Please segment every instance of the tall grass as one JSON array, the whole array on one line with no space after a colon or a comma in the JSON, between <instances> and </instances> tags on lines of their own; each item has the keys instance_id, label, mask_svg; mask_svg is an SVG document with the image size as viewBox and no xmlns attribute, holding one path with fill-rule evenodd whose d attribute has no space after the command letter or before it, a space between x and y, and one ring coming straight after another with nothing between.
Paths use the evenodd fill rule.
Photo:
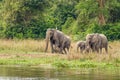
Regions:
<instances>
[{"instance_id":1,"label":"tall grass","mask_svg":"<svg viewBox=\"0 0 120 80\"><path fill-rule=\"evenodd\" d=\"M11 53L11 52L15 53L13 52L19 52L17 53L22 52L43 52L44 50L45 44L44 40L40 41L42 40L2 40L1 38L0 43L0 51L7 52ZM3 52L0 52L1 53Z\"/></svg>"},{"instance_id":2,"label":"tall grass","mask_svg":"<svg viewBox=\"0 0 120 80\"><path fill-rule=\"evenodd\" d=\"M75 43L76 45L76 42L72 42L72 48L70 48L70 53L68 54L62 54L56 53L52 54L50 48L50 44L47 53L44 52L45 46L45 40L10 40L0 39L0 64L17 64L21 63L22 64L32 65L47 64L51 64L60 67L88 67L90 66L95 67L100 65L104 66L104 65L120 67L120 41L117 41L109 42L109 44L112 48L113 49L109 48L108 50L108 54L107 55L103 49L103 54L95 53L82 53L78 52L77 54Z\"/></svg>"}]
</instances>

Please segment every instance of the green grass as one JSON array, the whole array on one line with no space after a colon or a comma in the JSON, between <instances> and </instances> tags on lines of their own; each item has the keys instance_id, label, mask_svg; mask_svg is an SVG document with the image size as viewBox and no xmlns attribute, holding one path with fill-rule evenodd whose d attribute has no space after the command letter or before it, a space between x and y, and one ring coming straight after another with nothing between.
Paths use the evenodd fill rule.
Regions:
<instances>
[{"instance_id":1,"label":"green grass","mask_svg":"<svg viewBox=\"0 0 120 80\"><path fill-rule=\"evenodd\" d=\"M46 67L49 65L53 67L54 68L117 68L115 67L119 68L120 66L120 59L117 59L116 61L116 59L112 61L108 61L104 60L99 62L100 61L96 61L87 59L82 60L84 59L75 59L71 60L65 59L60 57L60 55L48 56L44 55L43 57L36 57L22 56L16 55L16 56L8 58L1 58L0 61L0 65L12 65L27 66L32 66L30 67L35 66L41 67L42 65L46 65ZM35 53L32 53L28 55L32 55ZM40 54L36 54L39 55L40 55ZM40 53L42 54L44 53Z\"/></svg>"},{"instance_id":2,"label":"green grass","mask_svg":"<svg viewBox=\"0 0 120 80\"><path fill-rule=\"evenodd\" d=\"M28 66L44 67L61 68L120 68L120 42L118 41L110 42L110 46L111 45L113 49L109 49L109 53L107 54L106 55L103 51L103 54L92 53L86 54L76 53L75 49L77 49L74 47L70 50L70 54L66 55L60 54L55 53L55 54L50 53L50 48L49 48L47 53L44 53L45 43L45 41L31 40L0 40L0 65L11 65ZM73 46L75 45L75 42L73 42L72 45Z\"/></svg>"}]
</instances>

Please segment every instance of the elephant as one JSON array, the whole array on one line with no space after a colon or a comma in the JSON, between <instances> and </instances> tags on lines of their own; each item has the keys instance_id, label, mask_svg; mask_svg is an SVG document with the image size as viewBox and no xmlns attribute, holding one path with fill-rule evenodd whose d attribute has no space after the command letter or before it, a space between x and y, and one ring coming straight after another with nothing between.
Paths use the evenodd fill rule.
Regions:
<instances>
[{"instance_id":1,"label":"elephant","mask_svg":"<svg viewBox=\"0 0 120 80\"><path fill-rule=\"evenodd\" d=\"M69 53L69 50L71 46L71 40L69 36L65 35L63 40L62 44L61 44L58 46L56 46L59 53L61 50L62 52L63 53ZM67 52L66 50L67 48ZM61 47L62 47L62 48L61 49ZM63 52L63 51L64 51L65 52Z\"/></svg>"},{"instance_id":2,"label":"elephant","mask_svg":"<svg viewBox=\"0 0 120 80\"><path fill-rule=\"evenodd\" d=\"M77 53L80 49L80 53L84 53L82 52L85 51L86 47L86 41L79 41L76 43L77 49Z\"/></svg>"},{"instance_id":3,"label":"elephant","mask_svg":"<svg viewBox=\"0 0 120 80\"><path fill-rule=\"evenodd\" d=\"M49 41L50 39L51 48L51 52L54 53L56 48L58 48L58 49L61 54L63 50L65 50L65 48L69 48L71 42L69 38L62 32L58 30L54 29L47 29L46 34L46 45L45 52L46 52L48 48ZM53 47L54 46L56 47ZM66 53L67 52L65 52L65 53Z\"/></svg>"},{"instance_id":4,"label":"elephant","mask_svg":"<svg viewBox=\"0 0 120 80\"><path fill-rule=\"evenodd\" d=\"M104 48L107 54L108 52L108 41L107 37L103 34L99 34L99 35L101 39L100 52L101 54L102 52L102 48Z\"/></svg>"},{"instance_id":5,"label":"elephant","mask_svg":"<svg viewBox=\"0 0 120 80\"><path fill-rule=\"evenodd\" d=\"M93 46L92 41L94 39L92 39L94 35L94 33L92 34L87 34L86 39L86 52L90 52L90 50L93 50Z\"/></svg>"},{"instance_id":6,"label":"elephant","mask_svg":"<svg viewBox=\"0 0 120 80\"><path fill-rule=\"evenodd\" d=\"M45 53L47 51L49 42L50 40L51 50L52 53L55 52L53 46L54 44L55 46L55 40L53 39L54 31L56 30L51 29L47 29L46 34L46 44Z\"/></svg>"},{"instance_id":7,"label":"elephant","mask_svg":"<svg viewBox=\"0 0 120 80\"><path fill-rule=\"evenodd\" d=\"M102 53L102 48L105 48L106 53L108 53L108 42L107 37L103 34L94 33L92 34L88 34L86 37L86 41L87 49L89 49L90 51L90 49L94 52L95 50L98 54L100 50L100 53Z\"/></svg>"}]
</instances>

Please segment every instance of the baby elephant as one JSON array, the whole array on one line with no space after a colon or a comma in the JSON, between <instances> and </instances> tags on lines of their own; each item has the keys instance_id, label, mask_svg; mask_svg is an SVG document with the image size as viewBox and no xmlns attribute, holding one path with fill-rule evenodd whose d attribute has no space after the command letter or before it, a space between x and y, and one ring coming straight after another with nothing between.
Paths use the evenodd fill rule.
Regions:
<instances>
[{"instance_id":1,"label":"baby elephant","mask_svg":"<svg viewBox=\"0 0 120 80\"><path fill-rule=\"evenodd\" d=\"M85 52L86 46L86 41L78 41L76 45L77 47L77 51L78 53L79 49L82 54L84 50Z\"/></svg>"}]
</instances>

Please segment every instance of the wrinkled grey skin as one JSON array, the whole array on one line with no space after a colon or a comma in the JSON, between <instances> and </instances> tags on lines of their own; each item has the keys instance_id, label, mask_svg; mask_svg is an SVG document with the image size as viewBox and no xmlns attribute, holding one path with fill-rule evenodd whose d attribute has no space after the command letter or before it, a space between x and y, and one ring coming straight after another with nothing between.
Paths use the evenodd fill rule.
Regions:
<instances>
[{"instance_id":1,"label":"wrinkled grey skin","mask_svg":"<svg viewBox=\"0 0 120 80\"><path fill-rule=\"evenodd\" d=\"M62 51L62 53L69 53L69 51L71 44L71 40L69 36L65 35L63 41L64 42L57 47L58 52ZM66 51L66 49L67 49L67 50Z\"/></svg>"},{"instance_id":2,"label":"wrinkled grey skin","mask_svg":"<svg viewBox=\"0 0 120 80\"><path fill-rule=\"evenodd\" d=\"M93 39L94 34L95 33L91 34L87 34L86 39L86 52L91 52L89 51L93 50L92 37Z\"/></svg>"},{"instance_id":3,"label":"wrinkled grey skin","mask_svg":"<svg viewBox=\"0 0 120 80\"><path fill-rule=\"evenodd\" d=\"M108 42L107 37L103 34L93 33L95 34L88 34L86 37L86 42L87 48L90 52L90 48L94 53L95 50L98 54L99 52L102 53L102 48L105 48L106 53L108 53Z\"/></svg>"},{"instance_id":4,"label":"wrinkled grey skin","mask_svg":"<svg viewBox=\"0 0 120 80\"><path fill-rule=\"evenodd\" d=\"M77 53L80 49L80 53L84 53L82 52L85 51L86 47L86 41L78 41L76 45L77 47Z\"/></svg>"},{"instance_id":5,"label":"wrinkled grey skin","mask_svg":"<svg viewBox=\"0 0 120 80\"><path fill-rule=\"evenodd\" d=\"M56 52L55 48L56 50L58 47L59 52L62 53L64 53L62 51L66 48L68 48L71 42L67 37L67 36L64 35L61 31L54 29L48 29L46 32L46 45L45 52L46 52L48 48L49 41L50 39L51 49L52 53ZM66 45L69 44L68 46ZM56 47L53 47L54 46Z\"/></svg>"},{"instance_id":6,"label":"wrinkled grey skin","mask_svg":"<svg viewBox=\"0 0 120 80\"><path fill-rule=\"evenodd\" d=\"M62 45L62 47L65 53L69 53L69 51L71 44L71 40L69 36L65 35L64 40L62 41L64 41ZM67 48L67 52L66 50Z\"/></svg>"},{"instance_id":7,"label":"wrinkled grey skin","mask_svg":"<svg viewBox=\"0 0 120 80\"><path fill-rule=\"evenodd\" d=\"M108 52L108 41L107 37L103 34L99 34L99 35L101 39L100 52L101 54L102 52L102 48L104 48L107 54Z\"/></svg>"},{"instance_id":8,"label":"wrinkled grey skin","mask_svg":"<svg viewBox=\"0 0 120 80\"><path fill-rule=\"evenodd\" d=\"M55 41L53 37L54 33L54 30L51 29L47 29L46 34L46 45L45 52L46 52L48 48L49 42L50 41L51 48L51 52L54 53L55 52L53 46L55 46Z\"/></svg>"}]
</instances>

